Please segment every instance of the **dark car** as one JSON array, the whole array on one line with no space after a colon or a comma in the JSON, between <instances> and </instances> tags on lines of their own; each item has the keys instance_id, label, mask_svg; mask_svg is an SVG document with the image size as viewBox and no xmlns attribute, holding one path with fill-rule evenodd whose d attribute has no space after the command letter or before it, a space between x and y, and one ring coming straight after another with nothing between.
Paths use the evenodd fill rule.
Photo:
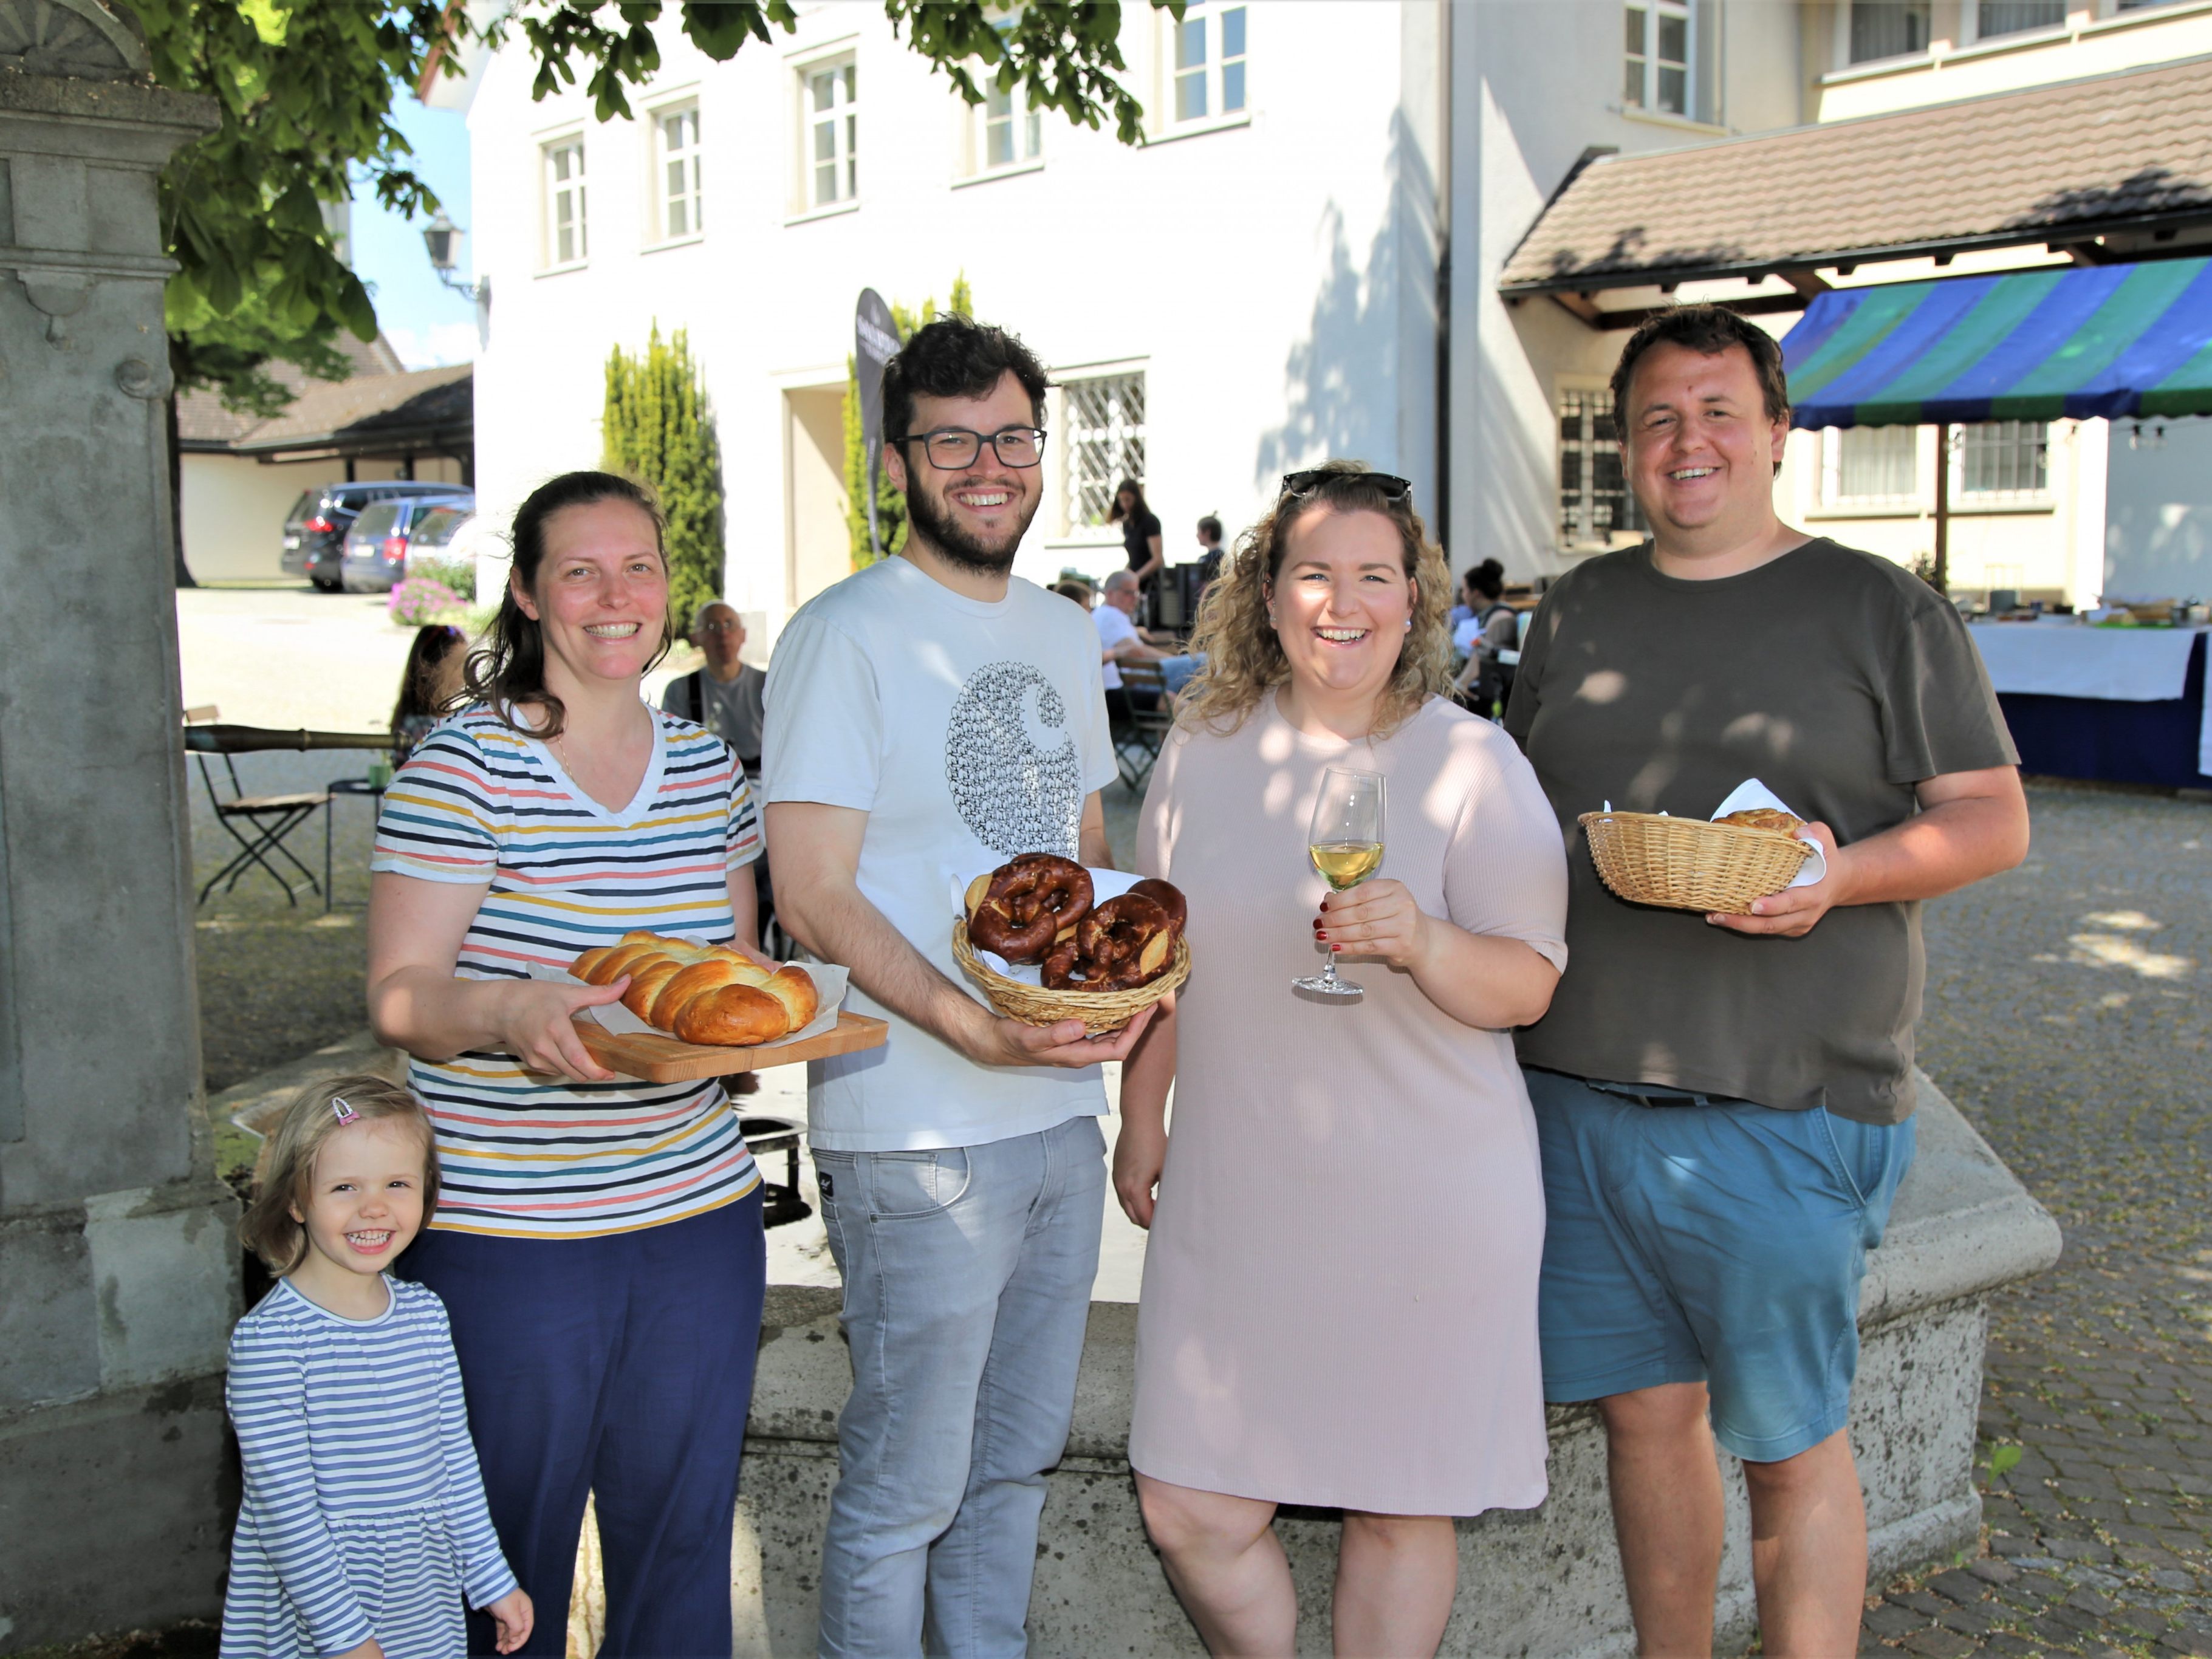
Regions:
<instances>
[{"instance_id":1,"label":"dark car","mask_svg":"<svg viewBox=\"0 0 2212 1659\"><path fill-rule=\"evenodd\" d=\"M301 494L284 521L281 567L287 574L305 575L317 588L335 592L342 586L343 538L363 509L374 503L399 498L468 495L458 486L429 482L382 480L372 482L332 483Z\"/></svg>"},{"instance_id":2,"label":"dark car","mask_svg":"<svg viewBox=\"0 0 2212 1659\"><path fill-rule=\"evenodd\" d=\"M473 493L447 486L440 495L402 497L372 502L362 508L344 535L338 582L346 592L387 592L406 578L410 546L425 554L449 541L457 526L474 512Z\"/></svg>"}]
</instances>

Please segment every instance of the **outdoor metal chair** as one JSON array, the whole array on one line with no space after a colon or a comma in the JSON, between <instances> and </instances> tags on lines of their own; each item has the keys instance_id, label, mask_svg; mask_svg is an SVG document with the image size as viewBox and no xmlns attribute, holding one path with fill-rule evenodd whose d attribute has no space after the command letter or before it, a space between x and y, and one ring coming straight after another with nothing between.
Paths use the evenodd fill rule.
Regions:
<instances>
[{"instance_id":1,"label":"outdoor metal chair","mask_svg":"<svg viewBox=\"0 0 2212 1659\"><path fill-rule=\"evenodd\" d=\"M1126 662L1117 665L1128 709L1127 724L1113 735L1116 766L1124 786L1133 793L1142 791L1173 725L1173 709L1160 666L1155 662Z\"/></svg>"},{"instance_id":2,"label":"outdoor metal chair","mask_svg":"<svg viewBox=\"0 0 2212 1659\"><path fill-rule=\"evenodd\" d=\"M800 1194L799 1181L799 1149L801 1134L800 1126L790 1120L763 1115L740 1115L740 1133L757 1160L779 1150L787 1155L785 1182L779 1183L768 1180L763 1170L762 1180L764 1229L805 1220L813 1211Z\"/></svg>"},{"instance_id":3,"label":"outdoor metal chair","mask_svg":"<svg viewBox=\"0 0 2212 1659\"><path fill-rule=\"evenodd\" d=\"M248 796L244 793L231 755L219 757L230 781L231 799L220 795L208 755L195 756L217 820L241 849L201 888L197 902L203 905L218 884L228 893L251 866L258 866L286 891L289 902L297 907L296 886L264 856L272 852L290 865L318 896L324 890L311 871L283 844L287 836L307 822L319 807L326 809L331 797L327 790Z\"/></svg>"}]
</instances>

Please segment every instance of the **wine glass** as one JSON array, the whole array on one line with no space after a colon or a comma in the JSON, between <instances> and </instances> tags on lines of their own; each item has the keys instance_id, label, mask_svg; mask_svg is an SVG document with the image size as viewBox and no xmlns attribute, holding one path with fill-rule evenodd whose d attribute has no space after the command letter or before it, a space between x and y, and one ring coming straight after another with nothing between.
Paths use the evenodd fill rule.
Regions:
<instances>
[{"instance_id":1,"label":"wine glass","mask_svg":"<svg viewBox=\"0 0 2212 1659\"><path fill-rule=\"evenodd\" d=\"M1334 892L1346 891L1377 872L1384 855L1384 776L1375 772L1331 768L1325 771L1310 826L1309 854L1313 865ZM1364 986L1339 977L1332 949L1322 974L1294 979L1294 988L1327 997L1352 1000L1364 995Z\"/></svg>"}]
</instances>

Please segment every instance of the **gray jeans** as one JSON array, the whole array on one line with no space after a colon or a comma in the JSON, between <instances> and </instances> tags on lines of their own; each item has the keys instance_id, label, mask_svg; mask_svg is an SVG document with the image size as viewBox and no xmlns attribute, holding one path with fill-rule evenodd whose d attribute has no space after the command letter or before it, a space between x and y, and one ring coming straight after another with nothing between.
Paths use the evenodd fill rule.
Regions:
<instances>
[{"instance_id":1,"label":"gray jeans","mask_svg":"<svg viewBox=\"0 0 2212 1659\"><path fill-rule=\"evenodd\" d=\"M1103 1132L1087 1115L1034 1134L963 1148L893 1152L813 1152L829 1242L845 1284L842 1314L855 1379L839 1422L840 1470L823 1547L819 1644L822 1655L901 1659L912 1655L1021 1656L1045 1476L1065 1449L1097 1256L1105 1188Z\"/></svg>"}]
</instances>

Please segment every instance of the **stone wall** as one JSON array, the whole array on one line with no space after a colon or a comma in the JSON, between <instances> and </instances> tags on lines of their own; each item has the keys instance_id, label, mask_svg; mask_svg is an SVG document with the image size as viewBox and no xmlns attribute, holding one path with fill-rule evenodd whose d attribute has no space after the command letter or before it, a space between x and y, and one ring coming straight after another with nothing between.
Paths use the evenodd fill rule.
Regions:
<instances>
[{"instance_id":1,"label":"stone wall","mask_svg":"<svg viewBox=\"0 0 2212 1659\"><path fill-rule=\"evenodd\" d=\"M1869 1508L1873 1574L1879 1577L1977 1545L1981 1506L1972 1477L1988 1293L2057 1260L2058 1229L1948 1101L1923 1079L1918 1151L1861 1298L1863 1347L1850 1426ZM1069 1455L1050 1478L1029 1625L1039 1656L1202 1654L1143 1534L1125 1453L1133 1369L1134 1307L1093 1304ZM835 1418L850 1384L833 1291L771 1288L741 1490L732 1568L742 1656L812 1652L820 1539L836 1470ZM1627 1655L1633 1646L1609 1518L1602 1432L1591 1407L1551 1410L1551 1497L1536 1512L1498 1512L1460 1523L1462 1586L1442 1651L1447 1655ZM1301 1595L1301 1650L1326 1653L1337 1529L1332 1516L1302 1510L1278 1521ZM1718 1614L1723 1642L1746 1639L1752 1627L1747 1516L1740 1471L1723 1457L1729 1509Z\"/></svg>"}]
</instances>

